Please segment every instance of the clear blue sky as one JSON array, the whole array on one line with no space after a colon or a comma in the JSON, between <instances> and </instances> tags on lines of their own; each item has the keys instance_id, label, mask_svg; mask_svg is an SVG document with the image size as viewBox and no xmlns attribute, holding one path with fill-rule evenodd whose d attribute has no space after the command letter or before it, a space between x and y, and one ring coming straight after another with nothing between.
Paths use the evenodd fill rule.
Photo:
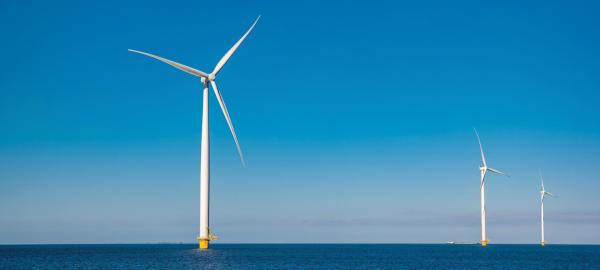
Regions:
<instances>
[{"instance_id":1,"label":"clear blue sky","mask_svg":"<svg viewBox=\"0 0 600 270\"><path fill-rule=\"evenodd\" d=\"M489 237L492 243L535 243L539 241L539 194L538 167L544 171L547 189L560 197L546 200L546 236L548 243L600 243L600 188L598 172L600 165L600 31L599 5L593 1L499 1L491 4L480 1L423 1L417 4L373 1L360 3L305 1L293 3L217 1L56 2L2 1L0 8L0 234L0 243L95 243L171 241L194 242L198 229L198 191L201 97L198 79L149 58L127 52L127 48L146 50L208 72L260 13L264 17L218 77L247 160L247 167L242 169L230 134L213 96L211 100L212 133L211 228L225 242L408 242L479 241L479 152L472 127L478 127L491 165L514 176L508 179L492 176L487 181Z\"/></svg>"}]
</instances>

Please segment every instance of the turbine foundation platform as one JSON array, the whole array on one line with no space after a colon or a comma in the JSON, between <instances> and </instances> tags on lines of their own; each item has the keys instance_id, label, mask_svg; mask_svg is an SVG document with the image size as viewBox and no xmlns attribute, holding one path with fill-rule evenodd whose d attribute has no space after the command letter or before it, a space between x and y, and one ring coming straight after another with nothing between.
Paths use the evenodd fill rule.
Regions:
<instances>
[{"instance_id":1,"label":"turbine foundation platform","mask_svg":"<svg viewBox=\"0 0 600 270\"><path fill-rule=\"evenodd\" d=\"M487 247L487 240L482 240L481 243L481 245L485 247L486 245Z\"/></svg>"},{"instance_id":2,"label":"turbine foundation platform","mask_svg":"<svg viewBox=\"0 0 600 270\"><path fill-rule=\"evenodd\" d=\"M204 250L209 248L209 241L208 239L204 239L198 238L199 242L199 249Z\"/></svg>"}]
</instances>

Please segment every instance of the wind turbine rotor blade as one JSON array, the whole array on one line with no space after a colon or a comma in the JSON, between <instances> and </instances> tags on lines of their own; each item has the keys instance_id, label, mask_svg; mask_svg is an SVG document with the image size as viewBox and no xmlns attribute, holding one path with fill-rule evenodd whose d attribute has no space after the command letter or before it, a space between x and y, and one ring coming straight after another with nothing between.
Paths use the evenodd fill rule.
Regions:
<instances>
[{"instance_id":1,"label":"wind turbine rotor blade","mask_svg":"<svg viewBox=\"0 0 600 270\"><path fill-rule=\"evenodd\" d=\"M497 174L503 175L509 177L510 177L509 175L493 168L489 168L489 166L487 169L492 172L496 173Z\"/></svg>"},{"instance_id":2,"label":"wind turbine rotor blade","mask_svg":"<svg viewBox=\"0 0 600 270\"><path fill-rule=\"evenodd\" d=\"M541 170L539 170L539 174L541 182L541 187L542 191L545 191L543 177L541 173Z\"/></svg>"},{"instance_id":3,"label":"wind turbine rotor blade","mask_svg":"<svg viewBox=\"0 0 600 270\"><path fill-rule=\"evenodd\" d=\"M250 33L260 18L260 16L257 17L257 18L251 26L243 36L234 44L220 60L215 67L212 73L213 75L217 75L219 72L227 62L229 59L235 52L245 39Z\"/></svg>"},{"instance_id":4,"label":"wind turbine rotor blade","mask_svg":"<svg viewBox=\"0 0 600 270\"><path fill-rule=\"evenodd\" d=\"M140 51L129 49L127 50L144 55L145 55L163 62L168 64L176 68L193 75L203 78L208 78L209 75L204 72L201 71L190 67L158 56L148 53Z\"/></svg>"},{"instance_id":5,"label":"wind turbine rotor blade","mask_svg":"<svg viewBox=\"0 0 600 270\"><path fill-rule=\"evenodd\" d=\"M555 197L555 195L549 192L544 192L544 194L552 197Z\"/></svg>"},{"instance_id":6,"label":"wind turbine rotor blade","mask_svg":"<svg viewBox=\"0 0 600 270\"><path fill-rule=\"evenodd\" d=\"M484 153L482 146L482 144L480 140L480 138L476 129L474 127L474 131L476 135L479 145L482 159L482 160L484 168L485 167L487 167L486 162L485 156Z\"/></svg>"},{"instance_id":7,"label":"wind turbine rotor blade","mask_svg":"<svg viewBox=\"0 0 600 270\"><path fill-rule=\"evenodd\" d=\"M541 187L542 191L545 191L545 187L544 186L543 179L541 182Z\"/></svg>"},{"instance_id":8,"label":"wind turbine rotor blade","mask_svg":"<svg viewBox=\"0 0 600 270\"><path fill-rule=\"evenodd\" d=\"M230 117L225 103L217 86L215 82L216 81L210 81L213 90L220 106L226 119L228 125L232 134L234 140L243 166L245 166L245 163L242 151L237 138L232 122Z\"/></svg>"}]
</instances>

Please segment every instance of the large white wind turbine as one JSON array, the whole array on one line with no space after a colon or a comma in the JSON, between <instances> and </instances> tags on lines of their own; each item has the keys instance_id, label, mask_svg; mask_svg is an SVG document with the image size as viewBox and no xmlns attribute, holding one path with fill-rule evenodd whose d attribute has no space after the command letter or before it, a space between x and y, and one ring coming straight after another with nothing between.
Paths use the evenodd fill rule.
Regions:
<instances>
[{"instance_id":1,"label":"large white wind turbine","mask_svg":"<svg viewBox=\"0 0 600 270\"><path fill-rule=\"evenodd\" d=\"M544 187L543 177L542 176L540 171L541 188L540 192L541 200L541 245L544 246L545 244L544 224L544 198L547 196L555 196L551 193L546 191Z\"/></svg>"},{"instance_id":2,"label":"large white wind turbine","mask_svg":"<svg viewBox=\"0 0 600 270\"><path fill-rule=\"evenodd\" d=\"M148 56L161 61L190 74L199 77L203 86L202 134L201 139L200 188L200 224L198 241L200 249L208 249L209 241L217 239L209 230L209 164L209 125L208 106L209 84L210 84L224 115L234 140L243 166L244 164L244 158L230 117L227 108L215 82L216 76L246 38L252 30L260 18L260 15L246 32L227 52L216 65L211 73L207 73L190 67L155 55L140 51L130 49L130 51Z\"/></svg>"},{"instance_id":3,"label":"large white wind turbine","mask_svg":"<svg viewBox=\"0 0 600 270\"><path fill-rule=\"evenodd\" d=\"M500 171L493 168L487 166L486 160L480 138L478 134L476 129L474 129L478 141L481 154L482 161L482 165L480 167L481 176L480 181L481 210L481 245L486 247L487 243L486 222L485 194L485 176L488 171L494 173L506 176L508 175Z\"/></svg>"}]
</instances>

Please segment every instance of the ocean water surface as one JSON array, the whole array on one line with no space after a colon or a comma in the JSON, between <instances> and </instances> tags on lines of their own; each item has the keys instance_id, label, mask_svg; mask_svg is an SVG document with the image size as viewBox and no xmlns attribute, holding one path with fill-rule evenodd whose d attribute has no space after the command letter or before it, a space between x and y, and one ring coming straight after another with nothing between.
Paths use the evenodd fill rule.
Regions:
<instances>
[{"instance_id":1,"label":"ocean water surface","mask_svg":"<svg viewBox=\"0 0 600 270\"><path fill-rule=\"evenodd\" d=\"M193 244L108 244L104 245L0 245L0 269L200 269L547 269L600 269L600 245L548 245L544 247L537 245L491 245L484 247L477 245L411 244L213 244L210 250L201 251Z\"/></svg>"}]
</instances>

